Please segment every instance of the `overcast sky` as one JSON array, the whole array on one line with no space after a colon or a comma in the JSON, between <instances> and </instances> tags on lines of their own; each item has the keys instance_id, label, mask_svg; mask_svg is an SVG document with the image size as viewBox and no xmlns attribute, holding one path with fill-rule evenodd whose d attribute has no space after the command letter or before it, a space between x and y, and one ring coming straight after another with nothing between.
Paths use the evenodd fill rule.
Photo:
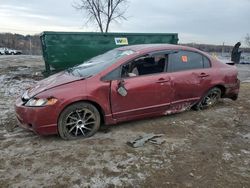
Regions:
<instances>
[{"instance_id":1,"label":"overcast sky","mask_svg":"<svg viewBox=\"0 0 250 188\"><path fill-rule=\"evenodd\" d=\"M243 41L247 33L250 33L250 0L130 0L129 6L127 12L128 20L112 24L110 30L112 32L157 32L162 33L175 32L179 34L180 42L183 43L189 42L215 44L233 44L239 41ZM92 25L84 26L85 19L82 13L75 10L72 6L73 0L0 0L0 32L7 32L27 34L39 33L43 31L98 31L98 29Z\"/></svg>"}]
</instances>

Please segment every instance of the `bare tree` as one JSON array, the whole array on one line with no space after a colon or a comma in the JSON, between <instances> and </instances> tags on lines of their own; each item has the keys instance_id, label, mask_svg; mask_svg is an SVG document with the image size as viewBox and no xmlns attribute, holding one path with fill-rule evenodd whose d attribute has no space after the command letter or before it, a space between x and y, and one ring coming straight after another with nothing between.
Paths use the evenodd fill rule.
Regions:
<instances>
[{"instance_id":1,"label":"bare tree","mask_svg":"<svg viewBox=\"0 0 250 188\"><path fill-rule=\"evenodd\" d=\"M127 18L124 15L127 9L128 1L129 0L81 0L78 2L73 3L73 7L77 9L82 11L87 14L87 23L94 21L96 22L101 32L108 32L110 24L114 21L123 20Z\"/></svg>"},{"instance_id":2,"label":"bare tree","mask_svg":"<svg viewBox=\"0 0 250 188\"><path fill-rule=\"evenodd\" d=\"M248 33L245 38L245 42L248 47L250 47L250 35Z\"/></svg>"}]
</instances>

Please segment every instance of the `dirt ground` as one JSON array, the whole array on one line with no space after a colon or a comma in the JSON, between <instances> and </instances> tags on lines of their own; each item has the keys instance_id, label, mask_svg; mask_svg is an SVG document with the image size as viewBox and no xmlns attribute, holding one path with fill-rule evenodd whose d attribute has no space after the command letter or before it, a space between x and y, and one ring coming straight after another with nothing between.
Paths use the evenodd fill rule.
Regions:
<instances>
[{"instance_id":1,"label":"dirt ground","mask_svg":"<svg viewBox=\"0 0 250 188\"><path fill-rule=\"evenodd\" d=\"M13 105L16 97L20 95L26 87L34 84L42 78L41 71L44 67L42 58L38 56L0 56L0 162L0 187L112 187L243 187L250 187L250 85L250 65L238 65L241 82L242 80L239 99L235 101L224 99L220 101L218 105L210 109L202 111L189 111L174 115L125 123L114 126L104 127L94 136L88 139L72 141L65 141L56 136L41 137L31 132L18 128L15 118ZM143 147L134 149L129 146L125 142L145 133L161 133L166 142L159 146L148 143Z\"/></svg>"}]
</instances>

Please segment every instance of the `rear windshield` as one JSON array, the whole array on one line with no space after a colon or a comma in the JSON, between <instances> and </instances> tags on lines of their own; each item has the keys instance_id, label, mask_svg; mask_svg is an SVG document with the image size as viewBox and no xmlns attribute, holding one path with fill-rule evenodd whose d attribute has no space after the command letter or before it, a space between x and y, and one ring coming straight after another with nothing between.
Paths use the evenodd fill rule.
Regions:
<instances>
[{"instance_id":1,"label":"rear windshield","mask_svg":"<svg viewBox=\"0 0 250 188\"><path fill-rule=\"evenodd\" d=\"M115 50L111 50L103 54L90 59L91 60L86 61L79 65L75 67L71 68L68 69L67 72L72 74L75 76L85 77L89 77L94 75L97 74L103 70L107 68L116 62L117 62L117 60L123 57L134 53L134 51L130 50L125 50L113 49Z\"/></svg>"}]
</instances>

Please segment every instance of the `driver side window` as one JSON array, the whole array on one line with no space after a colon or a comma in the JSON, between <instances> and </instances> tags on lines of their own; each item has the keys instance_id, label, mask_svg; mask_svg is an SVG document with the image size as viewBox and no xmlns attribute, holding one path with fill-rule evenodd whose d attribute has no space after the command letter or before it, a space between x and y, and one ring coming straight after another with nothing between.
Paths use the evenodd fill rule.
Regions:
<instances>
[{"instance_id":1,"label":"driver side window","mask_svg":"<svg viewBox=\"0 0 250 188\"><path fill-rule=\"evenodd\" d=\"M143 56L136 59L131 62L126 64L122 66L122 70L121 74L122 78L130 77L134 77L138 76L154 74L164 72L167 60L167 55L161 54L163 55L147 56Z\"/></svg>"}]
</instances>

